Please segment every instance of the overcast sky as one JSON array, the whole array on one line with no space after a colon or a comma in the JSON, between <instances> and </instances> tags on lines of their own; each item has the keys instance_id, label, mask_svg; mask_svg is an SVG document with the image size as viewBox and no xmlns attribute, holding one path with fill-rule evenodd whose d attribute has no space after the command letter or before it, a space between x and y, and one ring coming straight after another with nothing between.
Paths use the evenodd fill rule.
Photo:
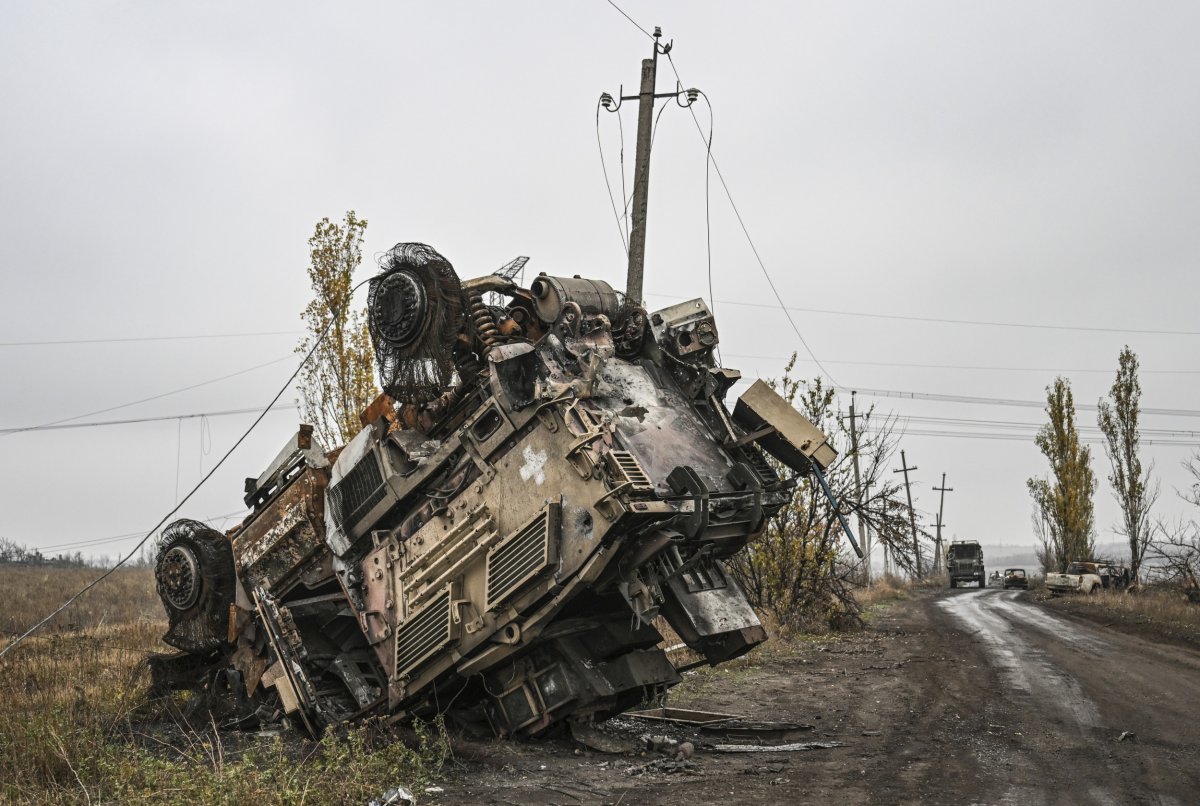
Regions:
<instances>
[{"instance_id":1,"label":"overcast sky","mask_svg":"<svg viewBox=\"0 0 1200 806\"><path fill-rule=\"evenodd\" d=\"M354 209L369 221L361 277L373 272L373 256L399 241L427 241L447 256L464 277L487 273L519 254L532 256L529 271L596 276L623 287L625 257L598 160L595 107L599 92L634 91L650 41L604 0L579 2L300 4L8 3L0 33L0 299L0 429L36 425L128 403L249 369L242 375L84 419L125 419L261 408L293 371L300 313L307 301L307 238L316 219ZM684 83L704 89L715 112L714 154L772 279L815 354L841 387L1037 401L1057 373L1069 376L1079 403L1093 405L1108 387L1124 343L1142 357L1145 407L1199 411L1196 300L1200 297L1199 4L1095 2L719 3L626 1L621 6L646 29L660 24ZM111 538L149 528L208 470L254 418L246 414L0 435L0 535L31 545L114 555L137 541ZM1039 408L859 396L910 421L905 440L918 510L936 510L934 487L946 472L948 532L989 545L1032 543L1027 478L1047 471L1031 439ZM668 107L659 124L652 171L646 290L651 308L706 294L704 148L689 112ZM775 376L794 349L805 377L819 372L797 342L714 176L711 200L713 285L725 362L751 376ZM273 412L181 513L228 526L219 516L241 511L242 478L259 474L296 426L295 412ZM1172 520L1188 512L1176 496L1190 446L1147 446L1165 489L1158 513ZM1117 519L1102 447L1093 445L1098 529L1106 542ZM620 204L618 118L602 112L600 135ZM1145 416L1145 429L1200 430L1196 416ZM251 334L238 337L48 345L28 342ZM621 110L631 175L636 109ZM931 434L949 432L1022 435L1017 441ZM658 89L672 89L675 78L664 60ZM1095 412L1080 410L1081 425L1095 428Z\"/></svg>"}]
</instances>

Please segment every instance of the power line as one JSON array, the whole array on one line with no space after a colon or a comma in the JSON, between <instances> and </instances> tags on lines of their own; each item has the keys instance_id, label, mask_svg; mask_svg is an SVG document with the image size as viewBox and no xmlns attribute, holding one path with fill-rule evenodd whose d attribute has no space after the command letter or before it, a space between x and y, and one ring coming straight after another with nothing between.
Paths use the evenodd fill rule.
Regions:
<instances>
[{"instance_id":1,"label":"power line","mask_svg":"<svg viewBox=\"0 0 1200 806\"><path fill-rule=\"evenodd\" d=\"M830 359L826 358L826 363L848 365L905 368L940 369L977 371L1020 372L1055 374L1093 373L1115 375L1115 369L1067 369L1048 367L1017 367L894 362L848 360ZM725 353L728 357L755 360L767 360L784 361L789 360L790 356L775 356ZM1200 374L1200 370L1150 370L1139 368L1139 373L1152 374L1176 374L1185 375ZM811 359L799 359L807 362Z\"/></svg>"},{"instance_id":2,"label":"power line","mask_svg":"<svg viewBox=\"0 0 1200 806\"><path fill-rule=\"evenodd\" d=\"M1006 433L955 431L928 429L905 429L904 436L919 436L941 438L955 438L979 440L1010 441L1018 441L1033 444L1033 436L1017 433ZM1194 448L1200 447L1200 440L1142 439L1141 444L1148 446ZM1092 444L1103 444L1105 440L1101 437L1080 436L1081 442ZM865 429L880 434L880 429L869 427Z\"/></svg>"},{"instance_id":3,"label":"power line","mask_svg":"<svg viewBox=\"0 0 1200 806\"><path fill-rule=\"evenodd\" d=\"M1046 423L928 416L916 416L904 415L897 418L906 423L910 422L930 424L944 424L954 426L972 427L983 426L1002 429L1039 431ZM1183 437L1200 439L1200 431L1171 429L1138 428L1141 435ZM1098 426L1077 425L1077 431L1092 434L1101 434L1104 432Z\"/></svg>"},{"instance_id":4,"label":"power line","mask_svg":"<svg viewBox=\"0 0 1200 806\"><path fill-rule=\"evenodd\" d=\"M930 323L1027 329L1149 335L1190 336L1200 336L1200 331L1126 328L1008 322L1000 321L957 319L825 309L793 306L788 306L787 310L792 312ZM778 306L770 304L728 300L722 300L722 305L776 310ZM685 296L657 293L646 293L647 297L658 297L670 299L689 299Z\"/></svg>"},{"instance_id":5,"label":"power line","mask_svg":"<svg viewBox=\"0 0 1200 806\"><path fill-rule=\"evenodd\" d=\"M857 388L857 392L870 396L888 398L894 398L979 405L1029 407L1045 409L1046 401L1035 401L928 393L894 390ZM1150 415L1188 417L1200 417L1200 410L1184 409L1150 408L1142 407L1140 413ZM1076 410L1093 411L1098 410L1096 405L1075 403Z\"/></svg>"},{"instance_id":6,"label":"power line","mask_svg":"<svg viewBox=\"0 0 1200 806\"><path fill-rule=\"evenodd\" d=\"M0 429L0 436L17 433L85 428L144 423L210 417L229 416L259 412L258 407L210 412L191 413L102 421L92 421L80 423L67 423L11 429ZM273 406L262 413L274 411L294 411L293 407L289 405Z\"/></svg>"},{"instance_id":7,"label":"power line","mask_svg":"<svg viewBox=\"0 0 1200 806\"><path fill-rule=\"evenodd\" d=\"M0 650L1 658L71 605L80 597L108 577L132 558L163 524L180 510L218 470L254 430L270 411L274 410L278 401L298 376L301 370L312 357L327 335L334 321L339 319L335 310L321 333L314 341L312 346L287 380L257 417L228 450L184 497L122 558L110 569L82 588L50 613ZM350 296L368 281L364 280L350 290Z\"/></svg>"},{"instance_id":8,"label":"power line","mask_svg":"<svg viewBox=\"0 0 1200 806\"><path fill-rule=\"evenodd\" d=\"M614 217L618 227L624 251L628 254L629 248L624 228L621 222L621 217L617 212L612 187L608 177L603 147L600 135L600 110L603 104L603 96L598 100L596 110L596 134L602 170ZM622 167L621 178L624 187L624 173ZM622 166L623 164L623 143L622 145ZM623 142L623 125L621 135Z\"/></svg>"},{"instance_id":9,"label":"power line","mask_svg":"<svg viewBox=\"0 0 1200 806\"><path fill-rule=\"evenodd\" d=\"M39 551L59 551L94 547L123 541L146 534L144 530L138 531L100 538L43 546L31 546L27 547ZM239 510L234 512L200 518L201 521L208 522L220 520L224 521L232 517L244 514L246 510Z\"/></svg>"},{"instance_id":10,"label":"power line","mask_svg":"<svg viewBox=\"0 0 1200 806\"><path fill-rule=\"evenodd\" d=\"M612 0L607 0L608 4L620 13L627 20L646 36L653 40L653 35L640 25Z\"/></svg>"},{"instance_id":11,"label":"power line","mask_svg":"<svg viewBox=\"0 0 1200 806\"><path fill-rule=\"evenodd\" d=\"M274 360L215 378L184 387L137 400L33 426L18 428L0 429L0 437L27 431L46 430L64 423L133 406L183 392L188 391L245 374L292 359L294 355L289 355Z\"/></svg>"},{"instance_id":12,"label":"power line","mask_svg":"<svg viewBox=\"0 0 1200 806\"><path fill-rule=\"evenodd\" d=\"M844 389L816 356L793 319L778 290L750 234L738 207L733 199L732 194L715 158L711 151L711 145L706 142L707 157L716 173L737 220L756 260L770 288L794 333L812 360L835 387ZM693 108L690 104L688 108L701 139L705 141L704 132ZM671 53L667 51L666 56L680 86L685 86L675 65Z\"/></svg>"},{"instance_id":13,"label":"power line","mask_svg":"<svg viewBox=\"0 0 1200 806\"><path fill-rule=\"evenodd\" d=\"M46 346L122 343L195 340L244 338L288 335L293 336L298 335L302 331L264 331L255 332L220 334L208 334L107 338L0 342L0 348L15 347Z\"/></svg>"}]
</instances>

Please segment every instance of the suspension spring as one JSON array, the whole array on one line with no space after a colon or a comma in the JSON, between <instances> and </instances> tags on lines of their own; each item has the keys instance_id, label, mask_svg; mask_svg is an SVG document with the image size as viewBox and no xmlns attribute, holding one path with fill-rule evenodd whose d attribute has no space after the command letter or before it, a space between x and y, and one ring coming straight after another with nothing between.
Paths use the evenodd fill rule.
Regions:
<instances>
[{"instance_id":1,"label":"suspension spring","mask_svg":"<svg viewBox=\"0 0 1200 806\"><path fill-rule=\"evenodd\" d=\"M471 308L471 317L478 337L485 351L494 346L498 339L498 329L495 317L480 295L475 295L470 298Z\"/></svg>"}]
</instances>

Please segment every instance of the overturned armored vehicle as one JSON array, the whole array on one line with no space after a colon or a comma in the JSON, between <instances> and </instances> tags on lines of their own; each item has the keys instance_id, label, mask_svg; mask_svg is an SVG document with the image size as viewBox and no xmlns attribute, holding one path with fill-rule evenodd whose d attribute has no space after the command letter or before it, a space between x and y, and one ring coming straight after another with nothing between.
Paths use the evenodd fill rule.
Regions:
<instances>
[{"instance_id":1,"label":"overturned armored vehicle","mask_svg":"<svg viewBox=\"0 0 1200 806\"><path fill-rule=\"evenodd\" d=\"M423 244L400 244L386 254L370 287L367 317L385 394L363 413L363 430L344 447L327 452L304 426L260 477L246 480L245 502L253 512L226 535L189 520L172 524L161 540L155 576L171 622L165 641L182 651L154 658L151 669L159 689L190 688L229 724L289 714L310 731L369 714L425 718L441 712L505 735L537 735L556 723L606 719L679 682L681 676L660 647L659 616L709 665L736 658L767 639L766 633L725 565L793 495L794 474L819 473L835 456L822 434L765 385L756 381L729 411L723 399L740 374L714 364L717 328L704 301L694 300L650 314L601 281L540 275L525 289L513 282L513 269L462 283L444 257ZM782 477L764 457L764 450L789 469Z\"/></svg>"}]
</instances>

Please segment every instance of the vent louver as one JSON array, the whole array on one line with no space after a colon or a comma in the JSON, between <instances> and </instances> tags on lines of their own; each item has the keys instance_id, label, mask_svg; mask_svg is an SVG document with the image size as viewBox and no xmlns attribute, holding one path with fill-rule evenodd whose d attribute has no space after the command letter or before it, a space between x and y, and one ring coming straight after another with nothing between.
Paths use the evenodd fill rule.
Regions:
<instances>
[{"instance_id":1,"label":"vent louver","mask_svg":"<svg viewBox=\"0 0 1200 806\"><path fill-rule=\"evenodd\" d=\"M367 514L385 496L385 488L375 455L371 452L367 454L336 484L328 488L328 496L338 523L343 529Z\"/></svg>"},{"instance_id":2,"label":"vent louver","mask_svg":"<svg viewBox=\"0 0 1200 806\"><path fill-rule=\"evenodd\" d=\"M489 551L487 558L487 609L492 609L553 562L561 505L555 502L550 504L529 522Z\"/></svg>"},{"instance_id":3,"label":"vent louver","mask_svg":"<svg viewBox=\"0 0 1200 806\"><path fill-rule=\"evenodd\" d=\"M635 456L630 451L614 450L607 454L608 461L614 472L619 476L618 483L629 483L632 491L642 491L652 489L652 484L650 479L643 469Z\"/></svg>"},{"instance_id":4,"label":"vent louver","mask_svg":"<svg viewBox=\"0 0 1200 806\"><path fill-rule=\"evenodd\" d=\"M429 604L398 628L396 635L396 651L395 674L398 677L406 674L450 642L452 638L450 616L451 591L449 586Z\"/></svg>"}]
</instances>

